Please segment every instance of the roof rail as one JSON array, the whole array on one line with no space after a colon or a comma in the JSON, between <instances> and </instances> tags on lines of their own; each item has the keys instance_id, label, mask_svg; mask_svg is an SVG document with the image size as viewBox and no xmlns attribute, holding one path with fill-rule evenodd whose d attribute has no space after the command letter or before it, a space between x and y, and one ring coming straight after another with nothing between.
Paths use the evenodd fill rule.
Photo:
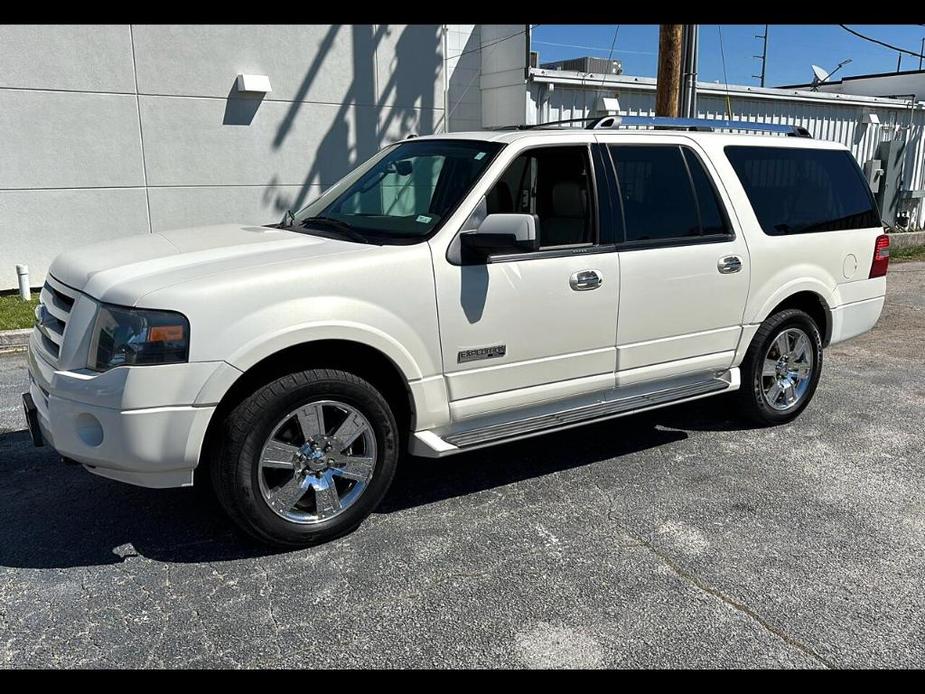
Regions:
<instances>
[{"instance_id":1,"label":"roof rail","mask_svg":"<svg viewBox=\"0 0 925 694\"><path fill-rule=\"evenodd\" d=\"M566 119L533 124L498 126L486 129L495 131L528 130L578 123L586 123L585 129L614 129L622 127L649 127L657 129L712 131L721 129L754 131L780 134L798 137L811 138L809 131L802 126L764 123L722 119L700 119L644 116L612 116L608 115Z\"/></svg>"},{"instance_id":2,"label":"roof rail","mask_svg":"<svg viewBox=\"0 0 925 694\"><path fill-rule=\"evenodd\" d=\"M638 116L605 116L596 118L585 127L589 129L612 129L629 126L634 127L644 127L706 131L710 131L722 129L755 131L781 134L790 136L812 138L810 132L801 126L765 123L720 119L703 119L681 118Z\"/></svg>"},{"instance_id":3,"label":"roof rail","mask_svg":"<svg viewBox=\"0 0 925 694\"><path fill-rule=\"evenodd\" d=\"M497 126L486 128L486 130L495 131L527 130L572 123L587 123L591 121L601 121L601 116L590 116L588 117L567 119L551 121L535 124L525 124Z\"/></svg>"}]
</instances>

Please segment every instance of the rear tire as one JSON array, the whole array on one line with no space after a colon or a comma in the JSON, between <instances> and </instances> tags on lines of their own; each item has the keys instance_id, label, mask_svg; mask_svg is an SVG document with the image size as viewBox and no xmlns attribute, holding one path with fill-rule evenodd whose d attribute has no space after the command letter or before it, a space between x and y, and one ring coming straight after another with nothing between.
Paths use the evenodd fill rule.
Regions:
<instances>
[{"instance_id":1,"label":"rear tire","mask_svg":"<svg viewBox=\"0 0 925 694\"><path fill-rule=\"evenodd\" d=\"M325 542L354 530L377 506L389 488L397 466L399 436L395 418L385 399L371 384L353 374L341 370L315 369L286 375L256 390L227 415L213 449L210 470L215 493L223 509L242 530L263 543L286 548L301 547Z\"/></svg>"},{"instance_id":2,"label":"rear tire","mask_svg":"<svg viewBox=\"0 0 925 694\"><path fill-rule=\"evenodd\" d=\"M767 426L783 424L793 420L803 411L813 397L821 374L823 349L819 328L808 314L798 309L785 309L767 318L758 329L741 365L742 386L736 395L744 415L756 423Z\"/></svg>"}]
</instances>

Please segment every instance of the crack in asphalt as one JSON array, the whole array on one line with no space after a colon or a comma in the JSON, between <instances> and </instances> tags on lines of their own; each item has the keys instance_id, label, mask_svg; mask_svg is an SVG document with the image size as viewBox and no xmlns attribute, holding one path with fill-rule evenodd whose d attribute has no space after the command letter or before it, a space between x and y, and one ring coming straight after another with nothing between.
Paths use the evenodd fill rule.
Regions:
<instances>
[{"instance_id":1,"label":"crack in asphalt","mask_svg":"<svg viewBox=\"0 0 925 694\"><path fill-rule=\"evenodd\" d=\"M157 655L157 650L161 647L165 640L170 624L169 614L164 611L162 602L156 602L157 610L161 614L162 622L160 630L149 650L146 660L142 667L147 668L153 663ZM165 575L164 592L162 600L165 602L170 599L171 586L170 575L170 563L165 563Z\"/></svg>"},{"instance_id":2,"label":"crack in asphalt","mask_svg":"<svg viewBox=\"0 0 925 694\"><path fill-rule=\"evenodd\" d=\"M263 562L259 561L256 564L262 571L266 596L262 588L259 592L260 596L266 598L268 615L273 625L273 629L274 639L277 651L277 657L280 663L284 662L282 646L280 639L280 634L281 626L276 616L272 600L273 591L268 570Z\"/></svg>"},{"instance_id":3,"label":"crack in asphalt","mask_svg":"<svg viewBox=\"0 0 925 694\"><path fill-rule=\"evenodd\" d=\"M807 644L791 636L771 623L745 604L735 599L710 585L694 573L684 569L665 553L643 538L637 536L620 526L626 534L639 542L639 546L644 547L661 561L668 568L681 579L698 589L718 599L730 607L745 615L761 626L764 630L817 661L827 669L837 669L837 665L820 654Z\"/></svg>"},{"instance_id":4,"label":"crack in asphalt","mask_svg":"<svg viewBox=\"0 0 925 694\"><path fill-rule=\"evenodd\" d=\"M644 548L654 556L676 576L695 588L719 600L729 607L751 619L767 632L829 669L838 669L837 665L823 656L807 644L791 636L771 623L750 607L712 586L694 572L686 570L669 555L653 545L650 541L635 533L614 517L616 510L616 500L605 490L596 484L594 485L608 501L607 519L628 538L634 542L630 544L622 544L621 547L629 549Z\"/></svg>"}]
</instances>

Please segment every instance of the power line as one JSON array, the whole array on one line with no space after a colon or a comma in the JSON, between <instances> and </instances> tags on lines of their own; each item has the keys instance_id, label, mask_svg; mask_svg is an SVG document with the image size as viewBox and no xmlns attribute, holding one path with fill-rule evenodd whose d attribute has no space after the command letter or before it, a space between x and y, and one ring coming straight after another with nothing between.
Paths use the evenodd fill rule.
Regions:
<instances>
[{"instance_id":1,"label":"power line","mask_svg":"<svg viewBox=\"0 0 925 694\"><path fill-rule=\"evenodd\" d=\"M486 48L493 46L502 42L516 37L522 35L535 28L541 26L540 24L535 24L526 29L520 31L516 33L488 43L452 56L447 56L447 60L455 59L467 54L483 50Z\"/></svg>"},{"instance_id":2,"label":"power line","mask_svg":"<svg viewBox=\"0 0 925 694\"><path fill-rule=\"evenodd\" d=\"M533 39L531 43L561 47L577 48L585 50L590 50L602 53L608 51L608 48L601 46L591 46L567 43L552 42ZM634 50L628 49L612 49L611 52L620 53L626 53L642 55L657 55L657 52L651 51Z\"/></svg>"},{"instance_id":3,"label":"power line","mask_svg":"<svg viewBox=\"0 0 925 694\"><path fill-rule=\"evenodd\" d=\"M912 51L899 47L890 44L865 35L851 29L843 24L839 24L840 27L857 37L884 47L919 58L925 57L922 53Z\"/></svg>"},{"instance_id":4,"label":"power line","mask_svg":"<svg viewBox=\"0 0 925 694\"><path fill-rule=\"evenodd\" d=\"M728 83L724 53L723 40L721 28L721 24L716 26L718 31L722 65L726 94L726 106L730 119L733 115L729 93L729 87Z\"/></svg>"},{"instance_id":5,"label":"power line","mask_svg":"<svg viewBox=\"0 0 925 694\"><path fill-rule=\"evenodd\" d=\"M457 102L444 117L444 128L449 128L449 119L462 103L464 98L477 79L481 77L481 71L477 70L469 80L464 89ZM540 25L537 24L519 32L503 38L483 45L476 49L469 50L451 57L447 60L459 57L464 54L483 50L488 48L492 48L506 40L522 35Z\"/></svg>"},{"instance_id":6,"label":"power line","mask_svg":"<svg viewBox=\"0 0 925 694\"><path fill-rule=\"evenodd\" d=\"M621 25L616 25L616 26L608 55L607 61L610 62L612 58L613 53L616 40L620 30ZM602 90L608 73L604 72L598 90Z\"/></svg>"}]
</instances>

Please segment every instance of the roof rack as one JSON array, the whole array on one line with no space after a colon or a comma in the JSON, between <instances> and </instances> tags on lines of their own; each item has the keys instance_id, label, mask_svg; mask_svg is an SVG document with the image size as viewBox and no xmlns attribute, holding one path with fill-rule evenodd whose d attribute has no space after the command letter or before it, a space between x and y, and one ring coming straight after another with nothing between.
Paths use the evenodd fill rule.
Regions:
<instances>
[{"instance_id":1,"label":"roof rack","mask_svg":"<svg viewBox=\"0 0 925 694\"><path fill-rule=\"evenodd\" d=\"M811 138L810 132L801 126L718 119L699 119L643 116L599 116L559 120L536 124L497 127L492 130L527 130L578 123L586 123L585 129L614 129L622 127L649 127L657 129L708 131L721 130L741 130L781 134L789 136Z\"/></svg>"},{"instance_id":2,"label":"roof rack","mask_svg":"<svg viewBox=\"0 0 925 694\"><path fill-rule=\"evenodd\" d=\"M765 123L720 119L700 119L638 116L607 116L594 119L585 127L589 129L612 129L625 126L691 130L702 131L712 131L721 129L754 131L781 134L789 136L812 138L810 132L801 126Z\"/></svg>"}]
</instances>

